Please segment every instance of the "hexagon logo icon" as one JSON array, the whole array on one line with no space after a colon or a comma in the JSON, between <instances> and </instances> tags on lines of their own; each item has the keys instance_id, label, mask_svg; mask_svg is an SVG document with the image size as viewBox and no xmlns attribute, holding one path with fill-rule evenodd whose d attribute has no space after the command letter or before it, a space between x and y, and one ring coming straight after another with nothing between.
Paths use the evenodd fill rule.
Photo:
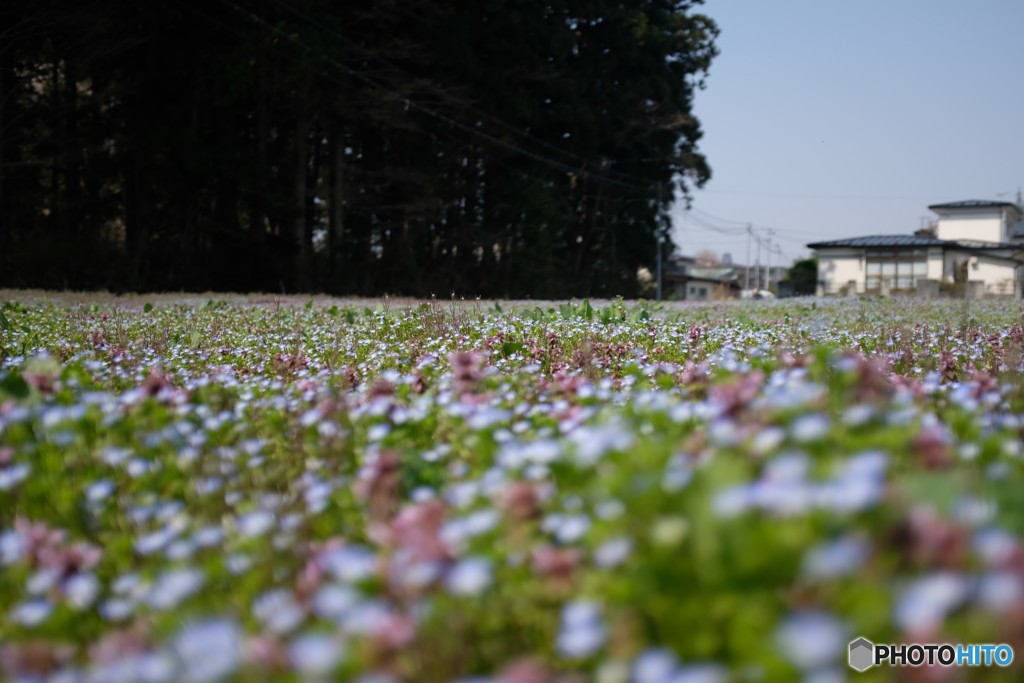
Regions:
<instances>
[{"instance_id":1,"label":"hexagon logo icon","mask_svg":"<svg viewBox=\"0 0 1024 683\"><path fill-rule=\"evenodd\" d=\"M862 637L861 636L849 643L849 649L848 660L849 666L859 672L862 672L874 665L874 658L873 654L874 646L872 642Z\"/></svg>"}]
</instances>

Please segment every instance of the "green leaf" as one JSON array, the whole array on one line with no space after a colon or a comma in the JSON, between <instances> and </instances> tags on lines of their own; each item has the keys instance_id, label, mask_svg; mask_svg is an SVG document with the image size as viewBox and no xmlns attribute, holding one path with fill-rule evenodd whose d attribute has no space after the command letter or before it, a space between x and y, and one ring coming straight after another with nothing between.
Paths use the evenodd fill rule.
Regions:
<instances>
[{"instance_id":1,"label":"green leaf","mask_svg":"<svg viewBox=\"0 0 1024 683\"><path fill-rule=\"evenodd\" d=\"M1019 534L1024 533L1024 502L1021 498L1019 484L1016 480L990 482L983 488L981 498L994 504L996 512L996 524L1013 533Z\"/></svg>"},{"instance_id":2,"label":"green leaf","mask_svg":"<svg viewBox=\"0 0 1024 683\"><path fill-rule=\"evenodd\" d=\"M594 316L594 310L591 305L588 299L583 302L580 308L580 314L582 318L588 321L592 321Z\"/></svg>"},{"instance_id":3,"label":"green leaf","mask_svg":"<svg viewBox=\"0 0 1024 683\"><path fill-rule=\"evenodd\" d=\"M13 371L6 374L0 381L0 393L16 399L21 399L26 398L29 394L29 387L27 383L19 373Z\"/></svg>"},{"instance_id":4,"label":"green leaf","mask_svg":"<svg viewBox=\"0 0 1024 683\"><path fill-rule=\"evenodd\" d=\"M222 300L216 300L210 299L205 303L204 308L206 310L221 310L227 307L227 302Z\"/></svg>"},{"instance_id":5,"label":"green leaf","mask_svg":"<svg viewBox=\"0 0 1024 683\"><path fill-rule=\"evenodd\" d=\"M330 309L329 310L329 314L333 317L337 317L339 313L339 309L337 305L332 305Z\"/></svg>"},{"instance_id":6,"label":"green leaf","mask_svg":"<svg viewBox=\"0 0 1024 683\"><path fill-rule=\"evenodd\" d=\"M14 330L13 326L10 322L6 317L2 311L0 311L0 330L10 332Z\"/></svg>"},{"instance_id":7,"label":"green leaf","mask_svg":"<svg viewBox=\"0 0 1024 683\"><path fill-rule=\"evenodd\" d=\"M913 472L904 474L899 483L910 499L916 503L930 506L942 514L950 514L956 502L962 498L969 490L968 481L954 472Z\"/></svg>"},{"instance_id":8,"label":"green leaf","mask_svg":"<svg viewBox=\"0 0 1024 683\"><path fill-rule=\"evenodd\" d=\"M503 357L507 358L516 353L523 350L526 346L524 344L517 342L506 342L501 346L501 350Z\"/></svg>"},{"instance_id":9,"label":"green leaf","mask_svg":"<svg viewBox=\"0 0 1024 683\"><path fill-rule=\"evenodd\" d=\"M145 313L150 313L153 309L153 304L151 303L147 303L144 305L144 309L143 309Z\"/></svg>"}]
</instances>

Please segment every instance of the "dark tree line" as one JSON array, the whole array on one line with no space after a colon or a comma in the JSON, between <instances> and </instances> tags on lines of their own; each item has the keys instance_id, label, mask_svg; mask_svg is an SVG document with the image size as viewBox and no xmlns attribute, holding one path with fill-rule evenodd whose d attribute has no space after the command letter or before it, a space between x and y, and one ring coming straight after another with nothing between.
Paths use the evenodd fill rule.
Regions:
<instances>
[{"instance_id":1,"label":"dark tree line","mask_svg":"<svg viewBox=\"0 0 1024 683\"><path fill-rule=\"evenodd\" d=\"M345 0L147 0L11 0L0 8L0 286L124 290L244 290L500 297L634 294L638 266L651 264L670 199L710 176L697 147L700 126L691 114L692 99L715 53L715 24L693 10L700 0Z\"/></svg>"}]
</instances>

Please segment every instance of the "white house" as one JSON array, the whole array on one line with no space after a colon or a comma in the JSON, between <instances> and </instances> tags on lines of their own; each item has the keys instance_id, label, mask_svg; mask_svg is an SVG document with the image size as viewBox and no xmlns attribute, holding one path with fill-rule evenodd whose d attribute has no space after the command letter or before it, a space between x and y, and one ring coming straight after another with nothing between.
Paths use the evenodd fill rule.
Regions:
<instances>
[{"instance_id":1,"label":"white house","mask_svg":"<svg viewBox=\"0 0 1024 683\"><path fill-rule=\"evenodd\" d=\"M1017 240L1024 242L1024 235L1015 235L1014 231L1024 231L1024 226L1021 222L1022 210L1019 205L1007 202L979 200L970 200L957 202L931 205L927 207L939 216L936 226L936 238L953 241L961 240L994 243L1008 243Z\"/></svg>"},{"instance_id":2,"label":"white house","mask_svg":"<svg viewBox=\"0 0 1024 683\"><path fill-rule=\"evenodd\" d=\"M718 299L734 298L738 296L740 287L736 269L730 266L708 267L698 266L694 257L678 256L671 259L664 273L664 280L669 298L680 300L703 301Z\"/></svg>"},{"instance_id":3,"label":"white house","mask_svg":"<svg viewBox=\"0 0 1024 683\"><path fill-rule=\"evenodd\" d=\"M933 228L910 235L878 235L812 243L807 246L816 251L819 267L818 294L909 293L919 291L937 292L941 282L950 285L959 283L969 296L996 295L1021 297L1024 283L1024 226L1021 207L1008 202L970 200L929 206L939 216Z\"/></svg>"}]
</instances>

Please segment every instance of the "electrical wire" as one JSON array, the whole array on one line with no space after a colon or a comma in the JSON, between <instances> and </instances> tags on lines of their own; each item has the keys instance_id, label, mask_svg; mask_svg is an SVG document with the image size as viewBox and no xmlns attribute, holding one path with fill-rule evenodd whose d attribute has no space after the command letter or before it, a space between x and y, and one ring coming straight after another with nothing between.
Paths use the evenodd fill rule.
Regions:
<instances>
[{"instance_id":1,"label":"electrical wire","mask_svg":"<svg viewBox=\"0 0 1024 683\"><path fill-rule=\"evenodd\" d=\"M585 164L589 161L576 154L535 136L486 112L468 104L459 104L465 109L484 119L488 120L522 138L533 142L580 164ZM309 15L302 12L282 0L270 0L274 3L313 26L336 38L356 48L360 47L356 42L338 30L328 26ZM371 56L374 60L397 71L409 74L405 69L379 56ZM602 174L608 177L617 177L630 181L635 179L631 176L614 171L605 170ZM648 161L662 161L662 158L649 158Z\"/></svg>"},{"instance_id":2,"label":"electrical wire","mask_svg":"<svg viewBox=\"0 0 1024 683\"><path fill-rule=\"evenodd\" d=\"M643 185L619 181L604 175L586 171L531 151L496 137L476 127L462 123L410 98L404 98L406 105L431 117L479 138L557 170L602 184L651 193L652 197L658 193L657 186ZM221 2L256 24L263 26L278 36L302 48L307 53L315 54L326 63L371 86L397 94L393 89L381 84L357 70L334 59L316 50L293 35L285 32L271 24L261 17L239 6L230 0L221 0Z\"/></svg>"}]
</instances>

